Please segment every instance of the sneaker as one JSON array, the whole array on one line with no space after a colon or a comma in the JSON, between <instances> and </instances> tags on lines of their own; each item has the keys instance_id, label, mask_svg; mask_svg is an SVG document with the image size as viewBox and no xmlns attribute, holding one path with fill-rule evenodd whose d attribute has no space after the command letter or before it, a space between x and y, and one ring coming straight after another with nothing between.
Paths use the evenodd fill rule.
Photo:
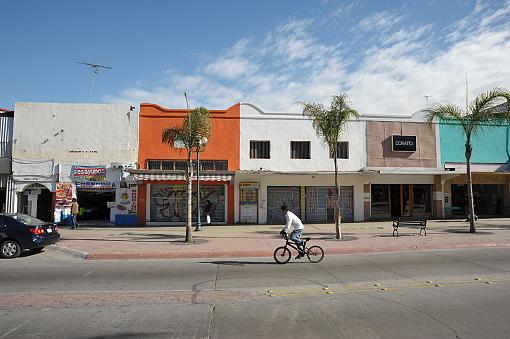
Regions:
<instances>
[{"instance_id":1,"label":"sneaker","mask_svg":"<svg viewBox=\"0 0 510 339\"><path fill-rule=\"evenodd\" d=\"M304 257L304 254L300 253L294 258L296 259L300 259Z\"/></svg>"}]
</instances>

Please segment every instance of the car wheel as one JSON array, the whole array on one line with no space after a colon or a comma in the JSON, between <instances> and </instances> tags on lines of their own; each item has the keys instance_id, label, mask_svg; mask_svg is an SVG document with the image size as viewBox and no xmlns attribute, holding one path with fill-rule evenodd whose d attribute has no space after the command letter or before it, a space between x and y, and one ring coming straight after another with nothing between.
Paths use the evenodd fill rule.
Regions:
<instances>
[{"instance_id":1,"label":"car wheel","mask_svg":"<svg viewBox=\"0 0 510 339\"><path fill-rule=\"evenodd\" d=\"M18 257L21 253L21 248L19 244L15 241L11 240L6 240L1 244L0 249L0 255L5 258L14 258Z\"/></svg>"},{"instance_id":2,"label":"car wheel","mask_svg":"<svg viewBox=\"0 0 510 339\"><path fill-rule=\"evenodd\" d=\"M42 251L43 251L44 247L37 247L39 248L34 248L30 250L30 251L34 253L38 253Z\"/></svg>"}]
</instances>

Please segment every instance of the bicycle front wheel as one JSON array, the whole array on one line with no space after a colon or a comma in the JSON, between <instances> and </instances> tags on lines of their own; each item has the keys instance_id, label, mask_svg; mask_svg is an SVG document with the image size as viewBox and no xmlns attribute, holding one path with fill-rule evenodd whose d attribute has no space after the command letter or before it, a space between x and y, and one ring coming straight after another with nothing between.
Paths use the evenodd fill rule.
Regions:
<instances>
[{"instance_id":1,"label":"bicycle front wheel","mask_svg":"<svg viewBox=\"0 0 510 339\"><path fill-rule=\"evenodd\" d=\"M278 247L274 252L274 260L279 264L283 264L288 263L291 257L291 253L290 250L286 247L284 246L280 246L282 247Z\"/></svg>"},{"instance_id":2,"label":"bicycle front wheel","mask_svg":"<svg viewBox=\"0 0 510 339\"><path fill-rule=\"evenodd\" d=\"M321 261L324 257L324 250L319 246L318 246L314 245L316 246L311 246L307 251L307 256L310 261L314 263L317 263Z\"/></svg>"}]
</instances>

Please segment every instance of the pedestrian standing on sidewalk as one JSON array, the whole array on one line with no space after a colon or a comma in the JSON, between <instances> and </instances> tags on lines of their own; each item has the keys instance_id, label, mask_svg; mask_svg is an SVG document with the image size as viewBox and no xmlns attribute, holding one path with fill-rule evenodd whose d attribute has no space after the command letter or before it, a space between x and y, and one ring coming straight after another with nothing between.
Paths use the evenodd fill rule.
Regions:
<instances>
[{"instance_id":1,"label":"pedestrian standing on sidewalk","mask_svg":"<svg viewBox=\"0 0 510 339\"><path fill-rule=\"evenodd\" d=\"M289 239L296 243L298 248L302 248L299 253L294 259L299 259L304 257L304 249L303 244L305 243L301 240L301 236L304 230L304 227L300 218L290 211L288 209L286 205L281 206L281 210L284 215L286 219L286 223L283 228L280 234L287 234L290 226L292 225L293 229L292 233L290 235Z\"/></svg>"},{"instance_id":2,"label":"pedestrian standing on sidewalk","mask_svg":"<svg viewBox=\"0 0 510 339\"><path fill-rule=\"evenodd\" d=\"M73 198L72 201L71 209L72 219L72 225L71 229L75 229L78 227L77 218L77 217L79 213L79 205L76 198Z\"/></svg>"},{"instance_id":3,"label":"pedestrian standing on sidewalk","mask_svg":"<svg viewBox=\"0 0 510 339\"><path fill-rule=\"evenodd\" d=\"M210 200L206 200L205 210L206 218L206 224L210 226L212 214L212 208L213 210Z\"/></svg>"}]
</instances>

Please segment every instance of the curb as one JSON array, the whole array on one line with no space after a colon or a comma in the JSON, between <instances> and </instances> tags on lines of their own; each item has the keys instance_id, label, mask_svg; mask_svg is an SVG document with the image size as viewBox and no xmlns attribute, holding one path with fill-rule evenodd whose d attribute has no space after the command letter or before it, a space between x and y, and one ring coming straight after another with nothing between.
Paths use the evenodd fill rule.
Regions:
<instances>
[{"instance_id":1,"label":"curb","mask_svg":"<svg viewBox=\"0 0 510 339\"><path fill-rule=\"evenodd\" d=\"M90 255L89 253L77 250L62 246L58 245L50 245L45 248L53 251L58 252L71 256L81 259L87 259Z\"/></svg>"}]
</instances>

